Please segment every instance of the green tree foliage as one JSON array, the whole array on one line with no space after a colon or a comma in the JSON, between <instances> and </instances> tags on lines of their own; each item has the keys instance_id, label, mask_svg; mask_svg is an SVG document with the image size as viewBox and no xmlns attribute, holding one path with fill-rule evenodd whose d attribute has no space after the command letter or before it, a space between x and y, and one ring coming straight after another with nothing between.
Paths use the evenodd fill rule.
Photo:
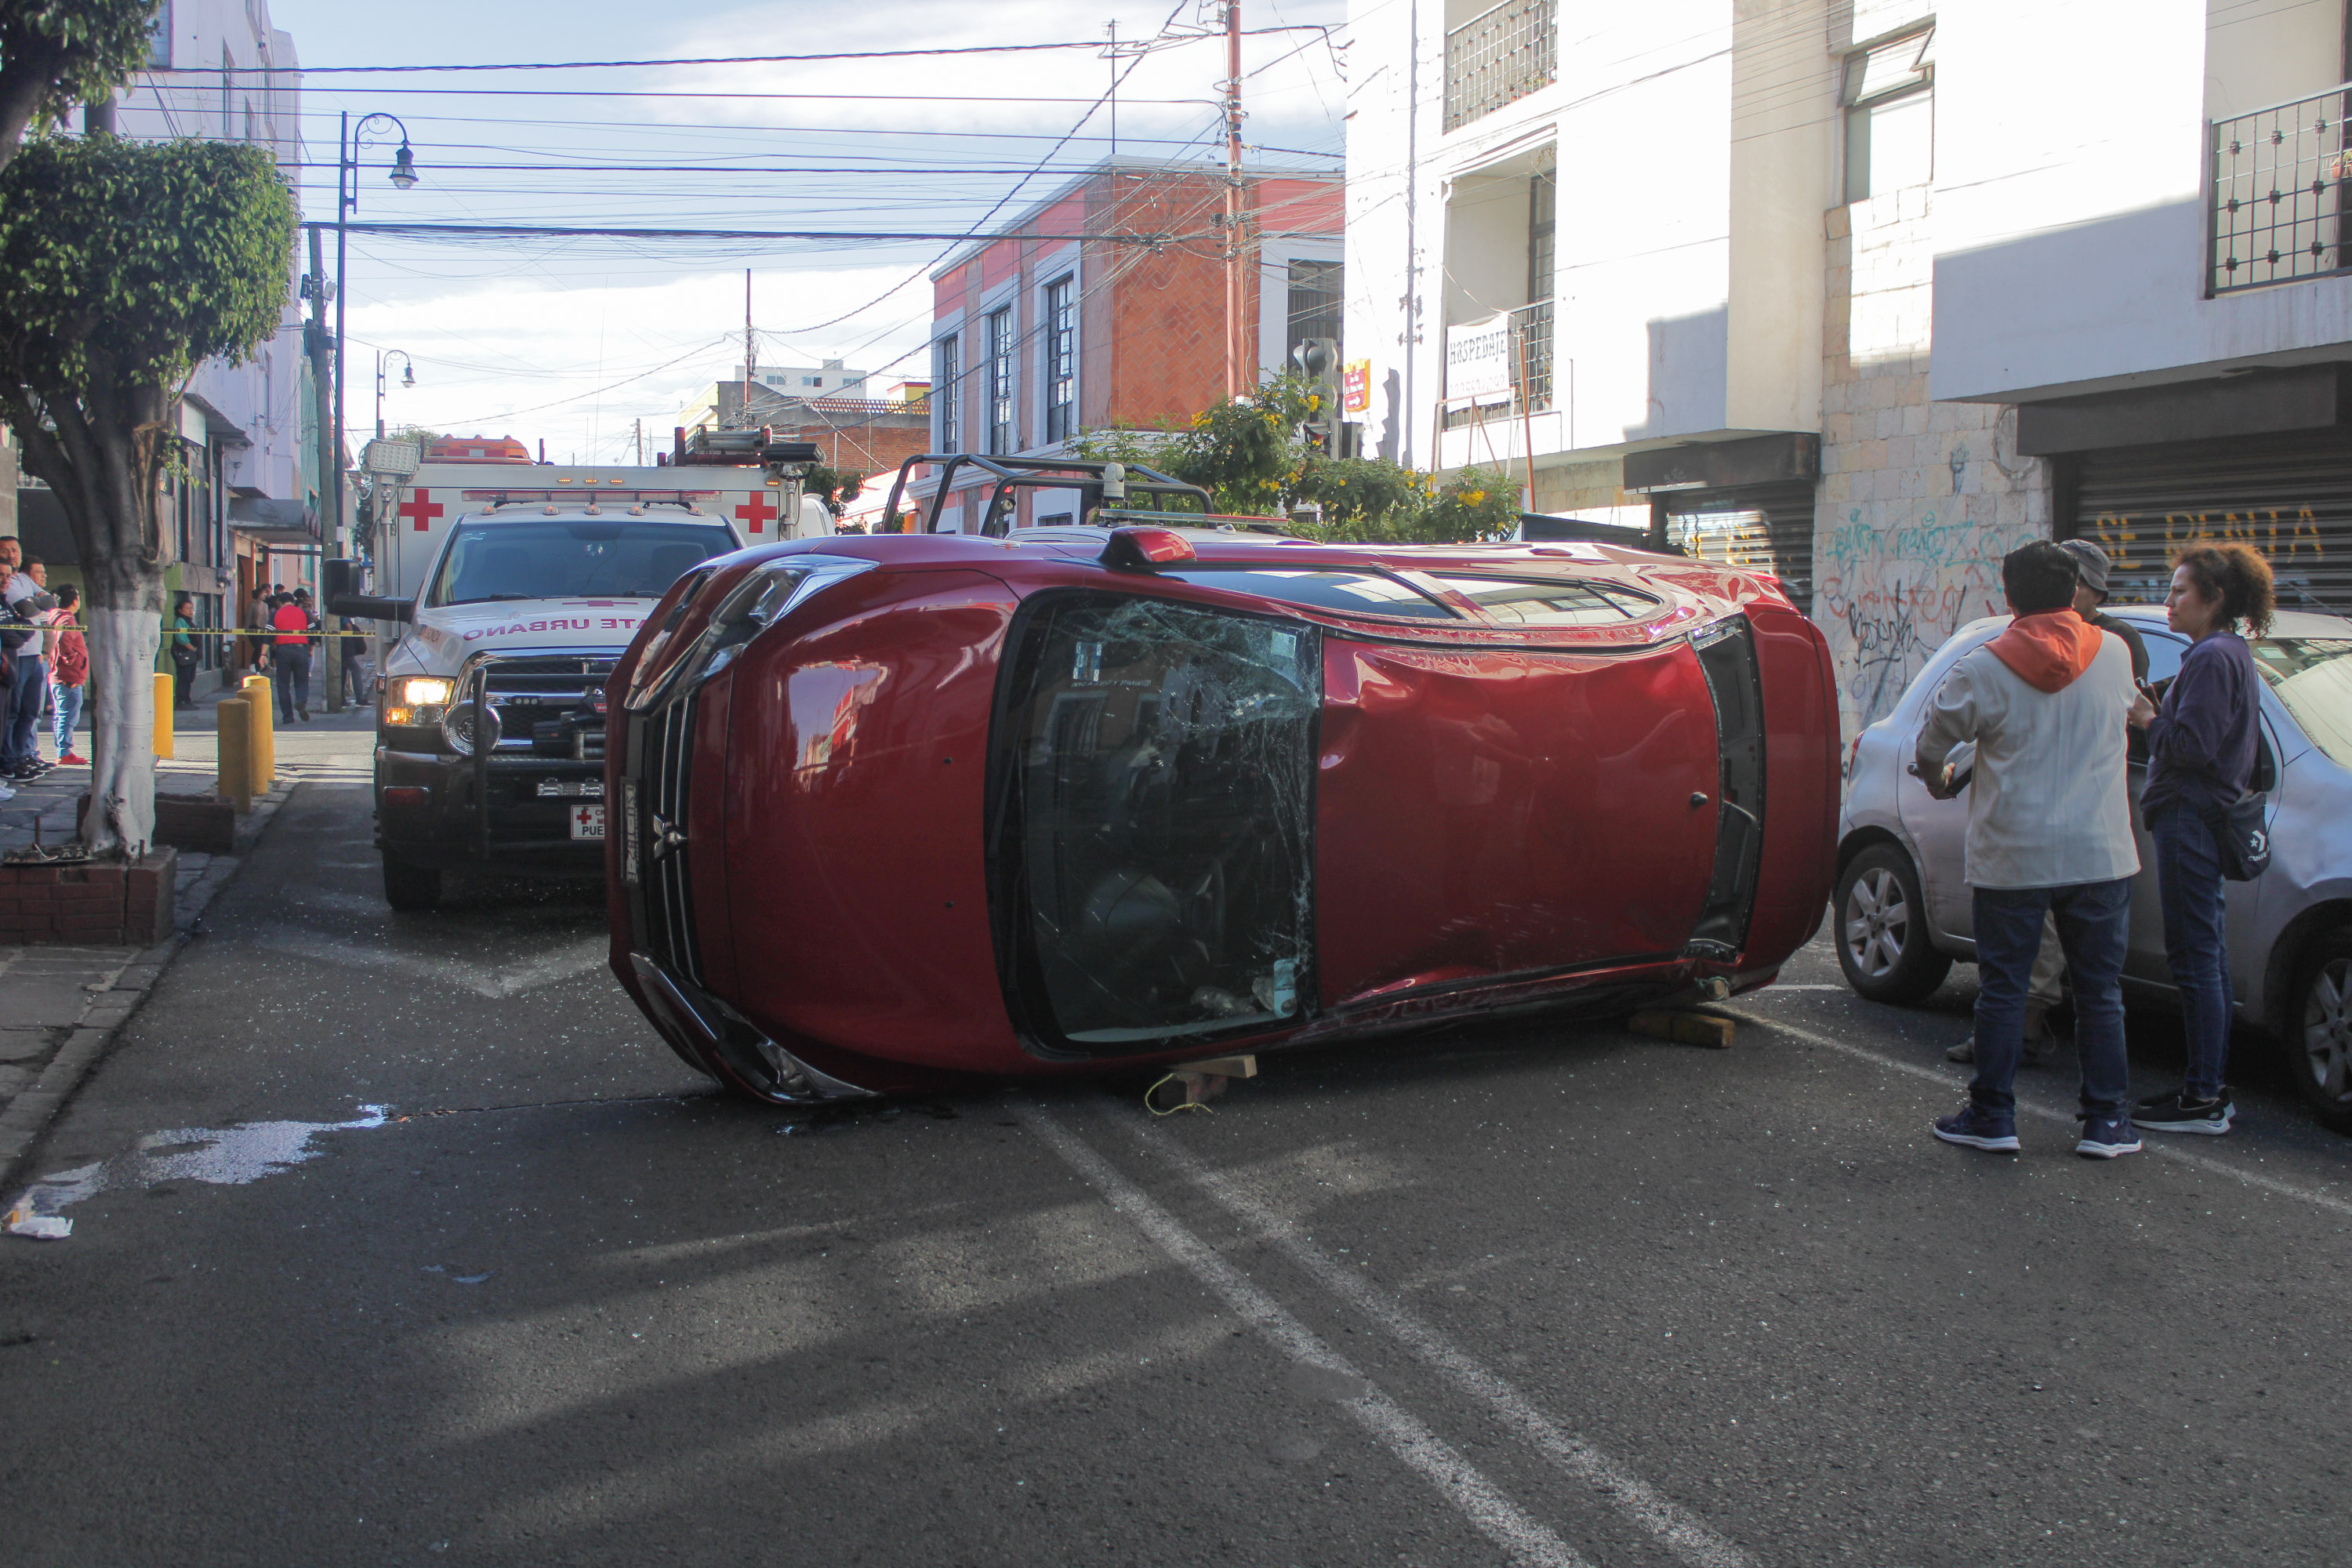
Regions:
<instances>
[{"instance_id":1,"label":"green tree foliage","mask_svg":"<svg viewBox=\"0 0 2352 1568\"><path fill-rule=\"evenodd\" d=\"M268 153L257 147L198 142L153 144L103 138L40 141L0 171L0 413L17 436L26 468L52 486L77 535L95 605L131 609L151 595L160 609L161 567L154 509L156 480L168 457L170 402L197 363L215 354L240 361L275 332L288 292L296 216L291 195Z\"/></svg>"},{"instance_id":2,"label":"green tree foliage","mask_svg":"<svg viewBox=\"0 0 2352 1568\"><path fill-rule=\"evenodd\" d=\"M27 128L37 121L61 121L79 103L103 99L148 62L150 30L160 8L160 0L0 0L0 168L13 158Z\"/></svg>"},{"instance_id":3,"label":"green tree foliage","mask_svg":"<svg viewBox=\"0 0 2352 1568\"><path fill-rule=\"evenodd\" d=\"M867 476L862 472L840 470L820 464L811 467L803 476L803 493L833 504L845 505L861 495Z\"/></svg>"},{"instance_id":4,"label":"green tree foliage","mask_svg":"<svg viewBox=\"0 0 2352 1568\"><path fill-rule=\"evenodd\" d=\"M1209 490L1218 512L1288 517L1297 508L1319 506L1323 521L1292 523L1300 532L1327 541L1454 542L1506 536L1517 526L1518 486L1500 470L1467 468L1441 486L1431 474L1378 458L1333 458L1308 447L1299 431L1318 407L1318 388L1294 374L1285 373L1244 397L1220 402L1179 428L1154 430L1125 428L1092 433L1072 444L1078 456L1148 466Z\"/></svg>"}]
</instances>

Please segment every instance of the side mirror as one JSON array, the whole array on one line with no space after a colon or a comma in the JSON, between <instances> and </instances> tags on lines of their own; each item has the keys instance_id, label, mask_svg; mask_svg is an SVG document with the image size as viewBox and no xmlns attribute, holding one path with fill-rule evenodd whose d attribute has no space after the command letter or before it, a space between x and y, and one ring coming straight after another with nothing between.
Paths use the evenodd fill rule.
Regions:
<instances>
[{"instance_id":1,"label":"side mirror","mask_svg":"<svg viewBox=\"0 0 2352 1568\"><path fill-rule=\"evenodd\" d=\"M321 598L328 613L341 616L410 622L414 617L414 602L359 594L355 591L359 576L359 562L347 558L331 558L322 563Z\"/></svg>"}]
</instances>

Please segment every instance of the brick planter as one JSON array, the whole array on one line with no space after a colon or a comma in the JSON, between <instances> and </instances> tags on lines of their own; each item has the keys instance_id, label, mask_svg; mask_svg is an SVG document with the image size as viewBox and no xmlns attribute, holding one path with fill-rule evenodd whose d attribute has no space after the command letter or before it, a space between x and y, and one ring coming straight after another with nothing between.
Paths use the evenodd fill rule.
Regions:
<instances>
[{"instance_id":1,"label":"brick planter","mask_svg":"<svg viewBox=\"0 0 2352 1568\"><path fill-rule=\"evenodd\" d=\"M178 851L169 847L155 850L135 863L97 862L60 865L0 864L0 944L47 944L151 946L172 932Z\"/></svg>"}]
</instances>

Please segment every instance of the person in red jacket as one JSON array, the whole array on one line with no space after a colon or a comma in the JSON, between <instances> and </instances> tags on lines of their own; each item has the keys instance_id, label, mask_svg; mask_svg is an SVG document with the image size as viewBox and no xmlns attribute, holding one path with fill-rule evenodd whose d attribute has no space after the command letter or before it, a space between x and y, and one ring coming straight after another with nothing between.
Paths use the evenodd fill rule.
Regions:
<instances>
[{"instance_id":1,"label":"person in red jacket","mask_svg":"<svg viewBox=\"0 0 2352 1568\"><path fill-rule=\"evenodd\" d=\"M79 588L67 584L58 591L58 608L50 614L49 627L55 642L50 679L54 714L54 737L60 766L88 766L88 759L74 752L73 736L82 707L90 660L84 635L78 623Z\"/></svg>"},{"instance_id":2,"label":"person in red jacket","mask_svg":"<svg viewBox=\"0 0 2352 1568\"><path fill-rule=\"evenodd\" d=\"M308 705L310 666L310 635L311 616L290 595L280 602L269 623L277 631L270 651L271 670L276 689L280 723L310 720Z\"/></svg>"}]
</instances>

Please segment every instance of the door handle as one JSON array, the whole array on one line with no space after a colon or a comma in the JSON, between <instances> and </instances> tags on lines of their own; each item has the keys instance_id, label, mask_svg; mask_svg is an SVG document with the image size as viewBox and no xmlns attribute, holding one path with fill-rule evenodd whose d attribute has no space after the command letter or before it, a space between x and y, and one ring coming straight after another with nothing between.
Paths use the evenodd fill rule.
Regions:
<instances>
[{"instance_id":1,"label":"door handle","mask_svg":"<svg viewBox=\"0 0 2352 1568\"><path fill-rule=\"evenodd\" d=\"M1709 796L1705 792L1694 791L1690 795L1688 805L1694 809L1706 805L1709 800Z\"/></svg>"}]
</instances>

